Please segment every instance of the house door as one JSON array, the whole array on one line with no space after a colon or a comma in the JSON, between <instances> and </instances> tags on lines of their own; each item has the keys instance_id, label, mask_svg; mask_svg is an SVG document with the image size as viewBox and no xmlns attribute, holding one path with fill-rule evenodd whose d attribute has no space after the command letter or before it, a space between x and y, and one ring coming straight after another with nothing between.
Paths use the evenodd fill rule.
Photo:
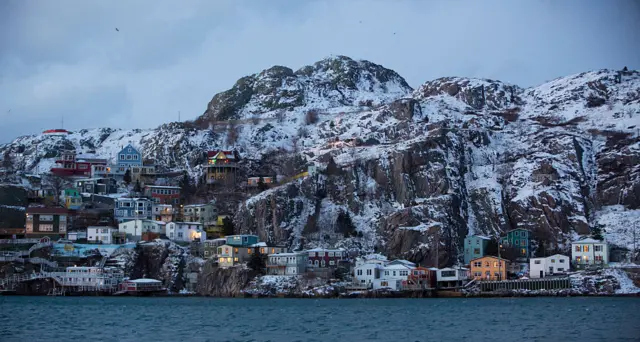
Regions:
<instances>
[{"instance_id":1,"label":"house door","mask_svg":"<svg viewBox=\"0 0 640 342\"><path fill-rule=\"evenodd\" d=\"M554 271L553 268L554 267L549 267L549 274L551 274L552 275Z\"/></svg>"},{"instance_id":2,"label":"house door","mask_svg":"<svg viewBox=\"0 0 640 342\"><path fill-rule=\"evenodd\" d=\"M543 278L544 276L544 271L542 270L540 270L540 278Z\"/></svg>"}]
</instances>

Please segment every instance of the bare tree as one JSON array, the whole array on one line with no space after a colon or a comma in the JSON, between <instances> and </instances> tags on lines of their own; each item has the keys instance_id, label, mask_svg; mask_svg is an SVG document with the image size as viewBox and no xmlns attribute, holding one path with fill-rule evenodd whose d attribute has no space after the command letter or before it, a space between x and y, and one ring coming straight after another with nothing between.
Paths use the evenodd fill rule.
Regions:
<instances>
[{"instance_id":1,"label":"bare tree","mask_svg":"<svg viewBox=\"0 0 640 342\"><path fill-rule=\"evenodd\" d=\"M45 179L46 184L49 186L54 193L54 199L55 205L60 205L60 195L63 190L68 186L68 181L61 177L52 174L48 174Z\"/></svg>"}]
</instances>

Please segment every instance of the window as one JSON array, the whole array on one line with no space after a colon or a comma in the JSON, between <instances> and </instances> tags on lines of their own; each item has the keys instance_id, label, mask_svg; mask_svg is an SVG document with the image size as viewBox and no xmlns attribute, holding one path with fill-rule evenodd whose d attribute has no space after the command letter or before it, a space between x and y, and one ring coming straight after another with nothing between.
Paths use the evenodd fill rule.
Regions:
<instances>
[{"instance_id":1,"label":"window","mask_svg":"<svg viewBox=\"0 0 640 342\"><path fill-rule=\"evenodd\" d=\"M137 155L133 155L133 160L138 160L139 158L139 156Z\"/></svg>"},{"instance_id":2,"label":"window","mask_svg":"<svg viewBox=\"0 0 640 342\"><path fill-rule=\"evenodd\" d=\"M395 278L396 275L396 271L393 271L393 275Z\"/></svg>"},{"instance_id":3,"label":"window","mask_svg":"<svg viewBox=\"0 0 640 342\"><path fill-rule=\"evenodd\" d=\"M330 260L329 263L329 265L333 266L334 264L335 266L335 261L334 260Z\"/></svg>"},{"instance_id":4,"label":"window","mask_svg":"<svg viewBox=\"0 0 640 342\"><path fill-rule=\"evenodd\" d=\"M559 259L559 263L564 263L564 259Z\"/></svg>"},{"instance_id":5,"label":"window","mask_svg":"<svg viewBox=\"0 0 640 342\"><path fill-rule=\"evenodd\" d=\"M477 261L475 262L474 263L474 267L482 267L482 262Z\"/></svg>"},{"instance_id":6,"label":"window","mask_svg":"<svg viewBox=\"0 0 640 342\"><path fill-rule=\"evenodd\" d=\"M541 260L536 260L535 259L534 264L540 265L538 264L541 264Z\"/></svg>"},{"instance_id":7,"label":"window","mask_svg":"<svg viewBox=\"0 0 640 342\"><path fill-rule=\"evenodd\" d=\"M173 238L174 235L173 232L170 232L169 237L172 238Z\"/></svg>"},{"instance_id":8,"label":"window","mask_svg":"<svg viewBox=\"0 0 640 342\"><path fill-rule=\"evenodd\" d=\"M234 248L234 253L238 253L239 251L239 249L238 248Z\"/></svg>"},{"instance_id":9,"label":"window","mask_svg":"<svg viewBox=\"0 0 640 342\"><path fill-rule=\"evenodd\" d=\"M53 221L53 215L40 215L39 217L39 221Z\"/></svg>"},{"instance_id":10,"label":"window","mask_svg":"<svg viewBox=\"0 0 640 342\"><path fill-rule=\"evenodd\" d=\"M47 231L52 232L53 230L53 225L51 224L40 224L39 227L39 231Z\"/></svg>"},{"instance_id":11,"label":"window","mask_svg":"<svg viewBox=\"0 0 640 342\"><path fill-rule=\"evenodd\" d=\"M526 240L521 240L521 246L526 246Z\"/></svg>"},{"instance_id":12,"label":"window","mask_svg":"<svg viewBox=\"0 0 640 342\"><path fill-rule=\"evenodd\" d=\"M480 253L480 249L478 248L474 248L473 252L475 256L476 255L479 255Z\"/></svg>"},{"instance_id":13,"label":"window","mask_svg":"<svg viewBox=\"0 0 640 342\"><path fill-rule=\"evenodd\" d=\"M602 262L603 260L603 256L599 255L596 255L595 257L595 261Z\"/></svg>"},{"instance_id":14,"label":"window","mask_svg":"<svg viewBox=\"0 0 640 342\"><path fill-rule=\"evenodd\" d=\"M583 248L583 252L589 252L589 247L588 245L584 245Z\"/></svg>"},{"instance_id":15,"label":"window","mask_svg":"<svg viewBox=\"0 0 640 342\"><path fill-rule=\"evenodd\" d=\"M482 273L480 272L475 272L474 275L476 277L481 277L482 275Z\"/></svg>"},{"instance_id":16,"label":"window","mask_svg":"<svg viewBox=\"0 0 640 342\"><path fill-rule=\"evenodd\" d=\"M361 275L359 276L363 275L363 273L361 269L357 270L357 275Z\"/></svg>"},{"instance_id":17,"label":"window","mask_svg":"<svg viewBox=\"0 0 640 342\"><path fill-rule=\"evenodd\" d=\"M551 263L555 263L555 259L551 259Z\"/></svg>"},{"instance_id":18,"label":"window","mask_svg":"<svg viewBox=\"0 0 640 342\"><path fill-rule=\"evenodd\" d=\"M514 232L515 237L516 236L519 236L520 235L518 231Z\"/></svg>"},{"instance_id":19,"label":"window","mask_svg":"<svg viewBox=\"0 0 640 342\"><path fill-rule=\"evenodd\" d=\"M564 271L564 268L558 268L557 270L560 272Z\"/></svg>"},{"instance_id":20,"label":"window","mask_svg":"<svg viewBox=\"0 0 640 342\"><path fill-rule=\"evenodd\" d=\"M367 275L372 275L372 270L371 269L367 269L366 272Z\"/></svg>"},{"instance_id":21,"label":"window","mask_svg":"<svg viewBox=\"0 0 640 342\"><path fill-rule=\"evenodd\" d=\"M594 245L594 251L597 252L602 252L603 250L603 246L601 245Z\"/></svg>"},{"instance_id":22,"label":"window","mask_svg":"<svg viewBox=\"0 0 640 342\"><path fill-rule=\"evenodd\" d=\"M132 158L132 156L130 155L126 155L126 159L129 160L133 159Z\"/></svg>"},{"instance_id":23,"label":"window","mask_svg":"<svg viewBox=\"0 0 640 342\"><path fill-rule=\"evenodd\" d=\"M124 154L120 154L120 160L125 160L125 155Z\"/></svg>"},{"instance_id":24,"label":"window","mask_svg":"<svg viewBox=\"0 0 640 342\"><path fill-rule=\"evenodd\" d=\"M178 237L181 238L183 237L183 232L178 232Z\"/></svg>"},{"instance_id":25,"label":"window","mask_svg":"<svg viewBox=\"0 0 640 342\"><path fill-rule=\"evenodd\" d=\"M575 248L575 252L581 252L581 247L580 245L576 245Z\"/></svg>"},{"instance_id":26,"label":"window","mask_svg":"<svg viewBox=\"0 0 640 342\"><path fill-rule=\"evenodd\" d=\"M334 257L334 252L328 252L328 256L330 257Z\"/></svg>"},{"instance_id":27,"label":"window","mask_svg":"<svg viewBox=\"0 0 640 342\"><path fill-rule=\"evenodd\" d=\"M239 261L238 257L234 257L234 262L238 262Z\"/></svg>"},{"instance_id":28,"label":"window","mask_svg":"<svg viewBox=\"0 0 640 342\"><path fill-rule=\"evenodd\" d=\"M441 274L442 277L454 277L456 276L456 272L451 270L447 270L449 271L442 271Z\"/></svg>"},{"instance_id":29,"label":"window","mask_svg":"<svg viewBox=\"0 0 640 342\"><path fill-rule=\"evenodd\" d=\"M485 263L485 267L490 267L490 263L488 261L486 262Z\"/></svg>"},{"instance_id":30,"label":"window","mask_svg":"<svg viewBox=\"0 0 640 342\"><path fill-rule=\"evenodd\" d=\"M526 249L522 248L524 249L521 249L521 255L524 255L522 256L526 255Z\"/></svg>"}]
</instances>

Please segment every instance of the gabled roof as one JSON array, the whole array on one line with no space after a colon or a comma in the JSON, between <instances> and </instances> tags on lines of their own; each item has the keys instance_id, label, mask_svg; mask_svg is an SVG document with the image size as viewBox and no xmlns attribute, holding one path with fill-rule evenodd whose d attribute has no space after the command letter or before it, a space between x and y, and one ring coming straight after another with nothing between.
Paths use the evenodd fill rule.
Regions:
<instances>
[{"instance_id":1,"label":"gabled roof","mask_svg":"<svg viewBox=\"0 0 640 342\"><path fill-rule=\"evenodd\" d=\"M593 243L605 243L607 242L598 240L588 237L575 241L573 241L572 244Z\"/></svg>"},{"instance_id":2,"label":"gabled roof","mask_svg":"<svg viewBox=\"0 0 640 342\"><path fill-rule=\"evenodd\" d=\"M471 235L467 237L472 238L479 238L485 240L490 240L492 239L486 236L478 235Z\"/></svg>"},{"instance_id":3,"label":"gabled roof","mask_svg":"<svg viewBox=\"0 0 640 342\"><path fill-rule=\"evenodd\" d=\"M493 256L487 255L482 257L476 258L471 260L470 263L474 261L475 260L486 258L498 259L500 260L509 262L509 260L502 258L498 258L497 256Z\"/></svg>"},{"instance_id":4,"label":"gabled roof","mask_svg":"<svg viewBox=\"0 0 640 342\"><path fill-rule=\"evenodd\" d=\"M207 152L207 156L209 159L213 158L218 159L236 159L236 155L235 155L234 151L232 151L226 150L228 151L221 150L217 150L215 151L209 151Z\"/></svg>"},{"instance_id":5,"label":"gabled roof","mask_svg":"<svg viewBox=\"0 0 640 342\"><path fill-rule=\"evenodd\" d=\"M122 153L122 152L127 153L129 153L125 151L129 148L131 148L133 149L135 153L142 154L130 143L129 143L121 150L120 150L118 154Z\"/></svg>"},{"instance_id":6,"label":"gabled roof","mask_svg":"<svg viewBox=\"0 0 640 342\"><path fill-rule=\"evenodd\" d=\"M403 264L389 264L385 266L384 269L398 269L403 270L408 269L406 270L413 269L414 267L409 265Z\"/></svg>"}]
</instances>

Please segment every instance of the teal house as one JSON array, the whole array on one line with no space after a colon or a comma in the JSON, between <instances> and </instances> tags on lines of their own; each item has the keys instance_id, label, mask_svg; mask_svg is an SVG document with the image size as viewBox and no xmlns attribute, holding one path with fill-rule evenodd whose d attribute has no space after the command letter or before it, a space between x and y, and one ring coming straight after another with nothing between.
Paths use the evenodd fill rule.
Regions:
<instances>
[{"instance_id":1,"label":"teal house","mask_svg":"<svg viewBox=\"0 0 640 342\"><path fill-rule=\"evenodd\" d=\"M467 266L471 260L485 256L487 247L490 240L490 238L483 236L467 236L464 241L464 262Z\"/></svg>"},{"instance_id":2,"label":"teal house","mask_svg":"<svg viewBox=\"0 0 640 342\"><path fill-rule=\"evenodd\" d=\"M530 258L530 233L527 229L518 228L507 232L506 237L501 237L500 242L503 246L507 246L517 248L520 258Z\"/></svg>"},{"instance_id":3,"label":"teal house","mask_svg":"<svg viewBox=\"0 0 640 342\"><path fill-rule=\"evenodd\" d=\"M231 246L238 247L247 247L258 243L259 239L258 236L252 235L230 235L226 237L226 244Z\"/></svg>"}]
</instances>

